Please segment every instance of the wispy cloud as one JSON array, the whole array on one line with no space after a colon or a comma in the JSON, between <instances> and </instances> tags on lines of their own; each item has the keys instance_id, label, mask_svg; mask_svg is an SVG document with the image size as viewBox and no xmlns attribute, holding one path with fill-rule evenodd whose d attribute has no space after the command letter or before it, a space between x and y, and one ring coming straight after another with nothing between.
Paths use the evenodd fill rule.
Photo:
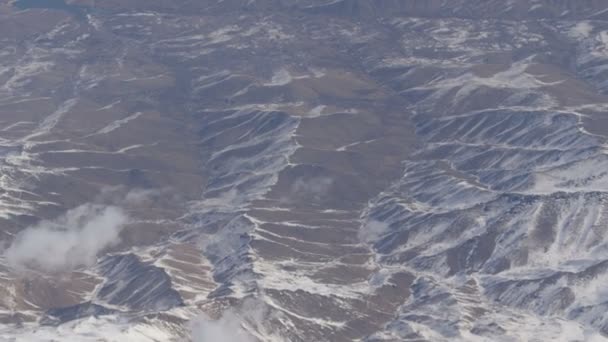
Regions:
<instances>
[{"instance_id":1,"label":"wispy cloud","mask_svg":"<svg viewBox=\"0 0 608 342\"><path fill-rule=\"evenodd\" d=\"M379 239L379 238L389 230L389 226L387 223L375 220L370 220L360 227L358 234L359 240L364 243L372 243Z\"/></svg>"},{"instance_id":2,"label":"wispy cloud","mask_svg":"<svg viewBox=\"0 0 608 342\"><path fill-rule=\"evenodd\" d=\"M322 177L303 178L299 178L291 185L289 199L292 200L305 200L317 202L323 200L329 193L334 182L330 177Z\"/></svg>"},{"instance_id":3,"label":"wispy cloud","mask_svg":"<svg viewBox=\"0 0 608 342\"><path fill-rule=\"evenodd\" d=\"M226 310L219 319L212 319L205 314L191 321L191 337L193 342L254 342L259 340L250 333L253 331L263 336L266 341L278 341L283 342L288 340L272 330L270 322L275 321L280 317L280 314L270 311L268 306L261 300L249 298L245 300L241 305Z\"/></svg>"},{"instance_id":4,"label":"wispy cloud","mask_svg":"<svg viewBox=\"0 0 608 342\"><path fill-rule=\"evenodd\" d=\"M200 317L192 322L192 341L195 342L252 342L256 341L241 327L242 322L240 317L232 311L227 311L220 319L214 320L204 315Z\"/></svg>"},{"instance_id":5,"label":"wispy cloud","mask_svg":"<svg viewBox=\"0 0 608 342\"><path fill-rule=\"evenodd\" d=\"M69 210L62 215L52 220L44 220L21 231L4 252L8 265L17 271L33 270L48 273L68 271L80 266L88 266L94 264L99 253L108 248L117 245L120 241L120 233L130 220L126 212L134 209L147 207L155 198L164 194L159 190L128 189L124 187L105 187L92 201Z\"/></svg>"},{"instance_id":6,"label":"wispy cloud","mask_svg":"<svg viewBox=\"0 0 608 342\"><path fill-rule=\"evenodd\" d=\"M11 267L17 270L34 270L48 272L57 272L69 270L82 265L90 265L95 263L97 254L101 251L116 244L120 241L120 232L128 222L128 217L121 208L114 206L88 203L77 207L68 211L63 215L53 220L44 220L33 226L27 228L20 233L5 252L6 259Z\"/></svg>"}]
</instances>

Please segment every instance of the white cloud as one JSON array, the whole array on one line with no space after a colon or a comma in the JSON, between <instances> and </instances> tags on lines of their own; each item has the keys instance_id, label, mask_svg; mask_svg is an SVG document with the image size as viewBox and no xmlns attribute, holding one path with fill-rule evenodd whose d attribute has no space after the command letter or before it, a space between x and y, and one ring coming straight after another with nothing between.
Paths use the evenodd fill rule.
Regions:
<instances>
[{"instance_id":1,"label":"white cloud","mask_svg":"<svg viewBox=\"0 0 608 342\"><path fill-rule=\"evenodd\" d=\"M254 342L254 339L245 331L241 328L241 319L233 312L230 311L225 313L219 320L213 320L206 316L202 316L192 322L192 342Z\"/></svg>"},{"instance_id":2,"label":"white cloud","mask_svg":"<svg viewBox=\"0 0 608 342\"><path fill-rule=\"evenodd\" d=\"M94 264L98 253L107 248L117 244L120 240L120 232L128 221L128 217L121 208L115 206L94 204L89 203L77 207L68 211L63 215L54 220L46 220L27 228L19 234L4 253L9 265L16 270L34 270L48 272L59 272L73 269L78 266Z\"/></svg>"},{"instance_id":3,"label":"white cloud","mask_svg":"<svg viewBox=\"0 0 608 342\"><path fill-rule=\"evenodd\" d=\"M310 200L318 201L324 198L329 192L333 183L333 179L326 177L316 177L307 179L300 178L295 181L292 185L290 191L291 198L305 199Z\"/></svg>"},{"instance_id":4,"label":"white cloud","mask_svg":"<svg viewBox=\"0 0 608 342\"><path fill-rule=\"evenodd\" d=\"M285 69L280 69L275 72L270 82L263 85L268 86L282 86L291 83L292 79L292 77L290 73Z\"/></svg>"},{"instance_id":5,"label":"white cloud","mask_svg":"<svg viewBox=\"0 0 608 342\"><path fill-rule=\"evenodd\" d=\"M270 322L278 319L281 315L276 312L271 312L268 307L264 302L257 299L249 298L244 301L238 307L234 307L224 311L222 316L218 319L214 320L205 315L199 317L191 321L191 334L192 342L253 342L258 341L250 332L255 331L256 335L264 336L264 340L270 342L284 342L289 340L280 335L272 329Z\"/></svg>"},{"instance_id":6,"label":"white cloud","mask_svg":"<svg viewBox=\"0 0 608 342\"><path fill-rule=\"evenodd\" d=\"M154 201L160 199L174 200L178 197L170 193L170 189L129 189L123 186L104 187L96 197L93 202L102 204L113 205L124 207L134 207L150 205Z\"/></svg>"},{"instance_id":7,"label":"white cloud","mask_svg":"<svg viewBox=\"0 0 608 342\"><path fill-rule=\"evenodd\" d=\"M389 226L387 223L375 220L371 220L362 225L358 233L358 237L361 242L366 243L372 243L379 239L379 238L389 230Z\"/></svg>"}]
</instances>

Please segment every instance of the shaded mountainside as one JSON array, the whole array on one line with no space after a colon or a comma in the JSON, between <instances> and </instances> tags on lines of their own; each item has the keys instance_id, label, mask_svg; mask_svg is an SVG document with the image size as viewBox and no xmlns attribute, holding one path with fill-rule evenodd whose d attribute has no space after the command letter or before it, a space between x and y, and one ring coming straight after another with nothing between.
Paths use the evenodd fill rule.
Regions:
<instances>
[{"instance_id":1,"label":"shaded mountainside","mask_svg":"<svg viewBox=\"0 0 608 342\"><path fill-rule=\"evenodd\" d=\"M608 5L603 1L382 0L378 1L267 0L263 1L73 1L79 13L59 8L18 9L4 2L0 6L0 217L4 253L0 261L0 337L9 341L58 339L97 340L354 341L439 341L604 340L608 334L604 281L608 273L607 211L608 179L605 144L607 99L608 25L603 21Z\"/></svg>"}]
</instances>

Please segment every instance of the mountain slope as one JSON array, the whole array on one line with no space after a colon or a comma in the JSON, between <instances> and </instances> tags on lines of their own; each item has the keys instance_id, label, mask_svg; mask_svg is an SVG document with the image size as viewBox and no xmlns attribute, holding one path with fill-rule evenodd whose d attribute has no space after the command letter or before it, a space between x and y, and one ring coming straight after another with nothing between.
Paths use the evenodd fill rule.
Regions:
<instances>
[{"instance_id":1,"label":"mountain slope","mask_svg":"<svg viewBox=\"0 0 608 342\"><path fill-rule=\"evenodd\" d=\"M607 333L603 284L606 273L606 192L605 116L606 6L602 1L376 1L128 1L77 1L48 8L30 3L0 5L0 134L3 241L6 247L0 266L0 337L9 340L113 340L362 341L439 341L602 340Z\"/></svg>"}]
</instances>

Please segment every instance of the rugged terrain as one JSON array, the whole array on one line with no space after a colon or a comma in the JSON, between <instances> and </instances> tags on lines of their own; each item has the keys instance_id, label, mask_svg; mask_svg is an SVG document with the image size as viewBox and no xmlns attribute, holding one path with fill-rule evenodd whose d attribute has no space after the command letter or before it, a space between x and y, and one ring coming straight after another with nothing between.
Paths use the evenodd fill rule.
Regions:
<instances>
[{"instance_id":1,"label":"rugged terrain","mask_svg":"<svg viewBox=\"0 0 608 342\"><path fill-rule=\"evenodd\" d=\"M604 146L608 125L608 2L601 0L333 0L127 0L11 1L0 4L0 218L3 252L0 261L0 340L15 341L431 341L601 341L608 338L608 292L603 288L608 275L608 155Z\"/></svg>"}]
</instances>

